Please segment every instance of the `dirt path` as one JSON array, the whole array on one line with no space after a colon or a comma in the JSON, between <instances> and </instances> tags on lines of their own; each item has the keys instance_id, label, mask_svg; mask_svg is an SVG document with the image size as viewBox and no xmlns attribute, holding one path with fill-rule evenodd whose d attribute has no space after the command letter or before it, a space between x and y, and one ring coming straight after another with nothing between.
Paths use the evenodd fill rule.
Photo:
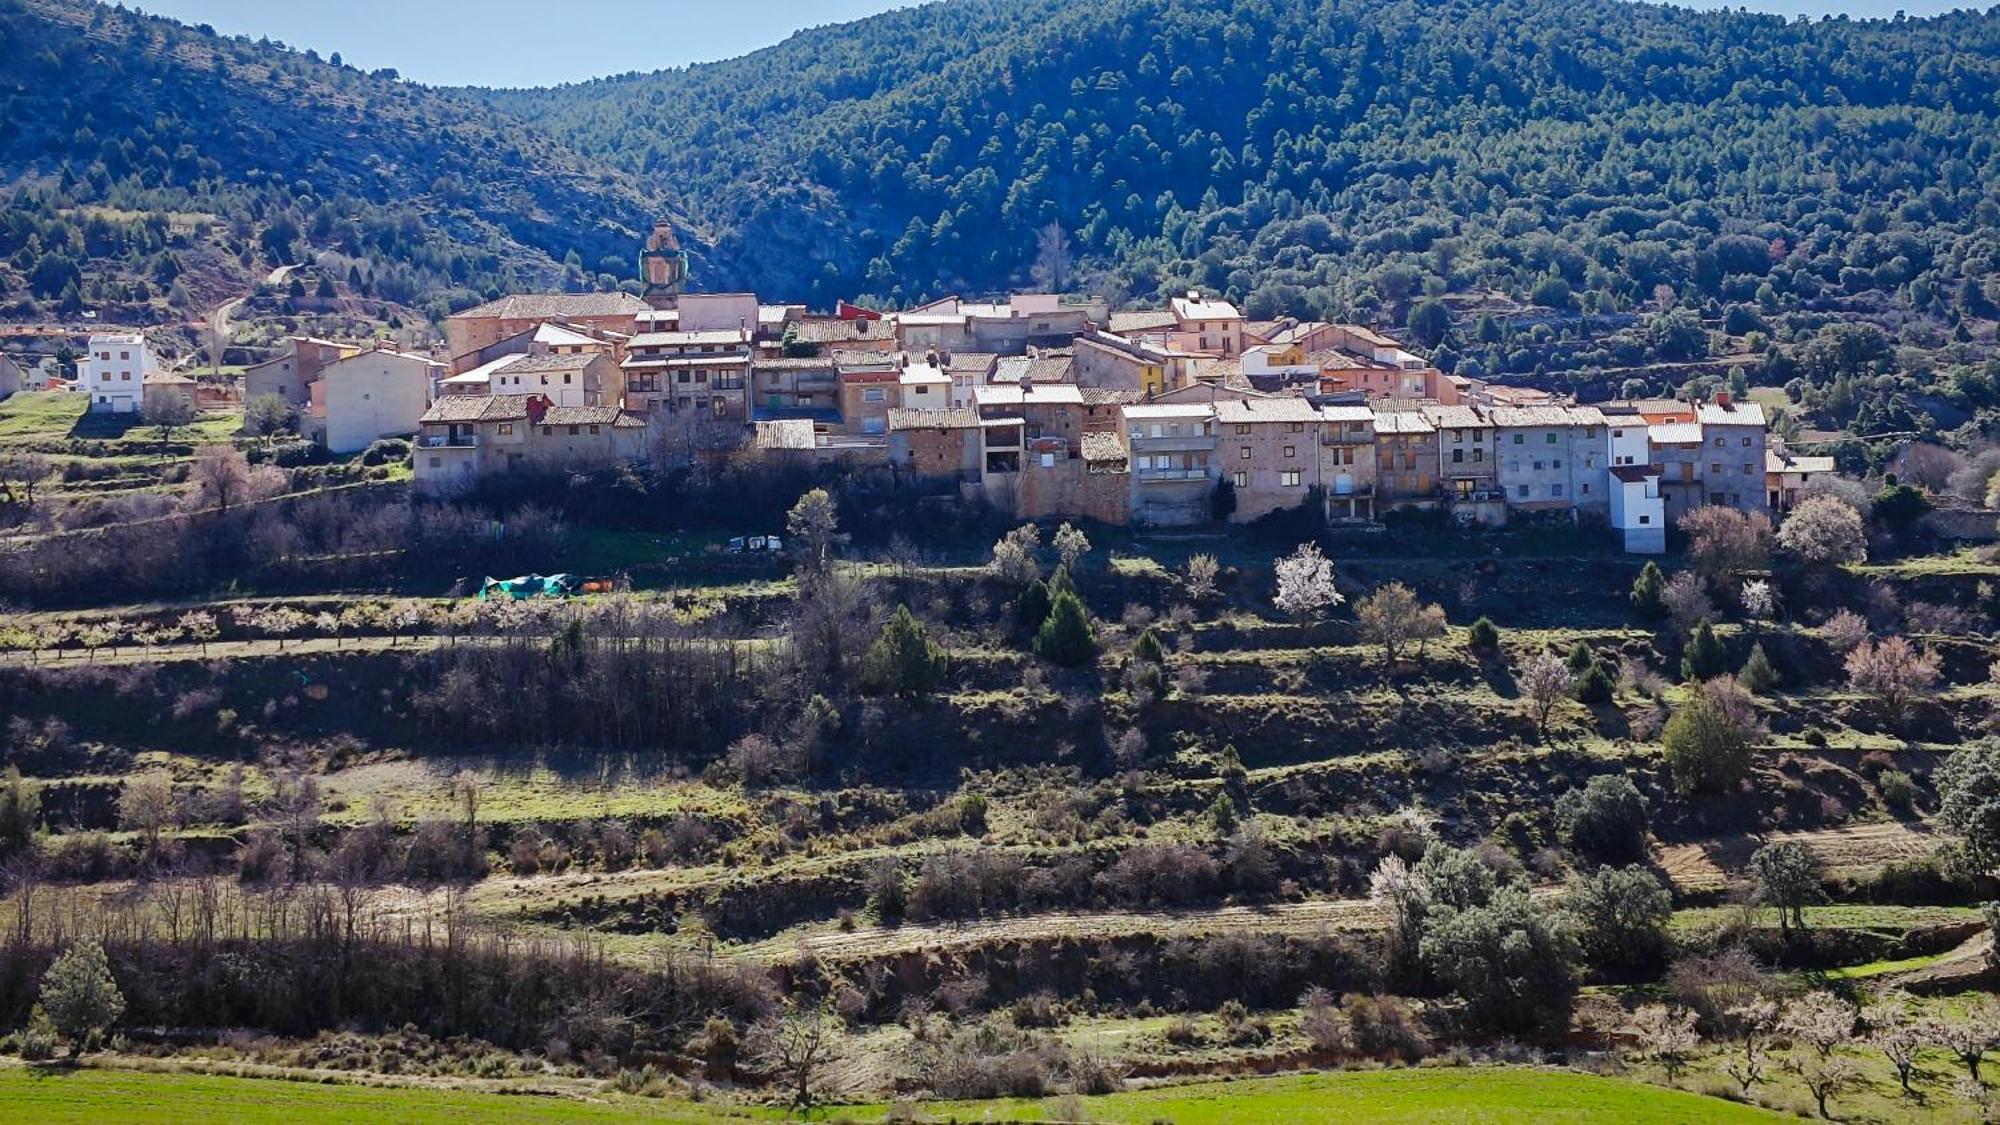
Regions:
<instances>
[{"instance_id":1,"label":"dirt path","mask_svg":"<svg viewBox=\"0 0 2000 1125\"><path fill-rule=\"evenodd\" d=\"M1755 851L1766 843L1799 842L1818 856L1829 876L1865 874L1891 861L1920 857L1930 852L1935 842L1929 827L1892 820L1803 832L1779 832L1766 837L1743 835L1665 845L1657 851L1657 860L1671 882L1682 892L1713 892L1726 889L1732 877L1742 874Z\"/></svg>"}]
</instances>

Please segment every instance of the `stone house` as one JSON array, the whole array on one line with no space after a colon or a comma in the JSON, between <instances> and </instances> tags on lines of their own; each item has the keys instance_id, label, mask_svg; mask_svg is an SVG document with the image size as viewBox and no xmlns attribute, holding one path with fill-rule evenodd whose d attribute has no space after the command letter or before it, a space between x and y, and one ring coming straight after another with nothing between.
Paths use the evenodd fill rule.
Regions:
<instances>
[{"instance_id":1,"label":"stone house","mask_svg":"<svg viewBox=\"0 0 2000 1125\"><path fill-rule=\"evenodd\" d=\"M490 369L488 376L488 394L541 394L561 407L610 405L624 405L625 391L623 371L605 351L514 355Z\"/></svg>"},{"instance_id":2,"label":"stone house","mask_svg":"<svg viewBox=\"0 0 2000 1125\"><path fill-rule=\"evenodd\" d=\"M1322 427L1321 472L1326 493L1327 519L1336 522L1367 522L1375 518L1376 459L1375 413L1368 407L1361 405L1329 405L1321 408Z\"/></svg>"},{"instance_id":3,"label":"stone house","mask_svg":"<svg viewBox=\"0 0 2000 1125\"><path fill-rule=\"evenodd\" d=\"M1434 507L1443 496L1440 477L1439 437L1436 426L1417 409L1376 411L1374 418L1376 469L1376 497L1379 508L1410 507Z\"/></svg>"},{"instance_id":4,"label":"stone house","mask_svg":"<svg viewBox=\"0 0 2000 1125\"><path fill-rule=\"evenodd\" d=\"M1572 509L1608 512L1608 479L1609 436L1606 416L1595 407L1540 406L1495 408L1487 412L1495 427L1500 469L1497 480L1511 508L1518 511Z\"/></svg>"},{"instance_id":5,"label":"stone house","mask_svg":"<svg viewBox=\"0 0 2000 1125\"><path fill-rule=\"evenodd\" d=\"M1129 341L1107 333L1094 332L1076 337L1074 348L1074 375L1079 387L1137 391L1148 394L1157 394L1166 390L1167 355L1143 343Z\"/></svg>"},{"instance_id":6,"label":"stone house","mask_svg":"<svg viewBox=\"0 0 2000 1125\"><path fill-rule=\"evenodd\" d=\"M1127 455L1131 519L1134 524L1160 526L1196 524L1208 521L1212 514L1212 493L1218 470L1216 432L1213 403L1147 403L1121 407L1122 434Z\"/></svg>"},{"instance_id":7,"label":"stone house","mask_svg":"<svg viewBox=\"0 0 2000 1125\"><path fill-rule=\"evenodd\" d=\"M1322 419L1318 410L1301 397L1222 399L1214 404L1221 479L1231 482L1235 503L1230 519L1245 523L1274 511L1293 508L1306 502L1310 490L1321 485L1320 447Z\"/></svg>"},{"instance_id":8,"label":"stone house","mask_svg":"<svg viewBox=\"0 0 2000 1125\"><path fill-rule=\"evenodd\" d=\"M640 333L630 340L622 369L628 405L638 409L693 410L716 420L748 422L748 390L751 376L753 328L723 328Z\"/></svg>"},{"instance_id":9,"label":"stone house","mask_svg":"<svg viewBox=\"0 0 2000 1125\"><path fill-rule=\"evenodd\" d=\"M577 294L513 294L448 317L444 325L449 356L454 357L453 369L462 369L457 359L550 321L627 336L636 335L639 315L651 309L641 298L622 292ZM485 360L476 360L462 366L467 369Z\"/></svg>"},{"instance_id":10,"label":"stone house","mask_svg":"<svg viewBox=\"0 0 2000 1125\"><path fill-rule=\"evenodd\" d=\"M412 455L415 484L430 489L461 487L481 474L530 469L596 468L645 459L648 452L648 424L643 418L612 405L561 408L540 394L484 396L449 396L438 399L421 417Z\"/></svg>"},{"instance_id":11,"label":"stone house","mask_svg":"<svg viewBox=\"0 0 2000 1125\"><path fill-rule=\"evenodd\" d=\"M245 401L267 395L276 394L296 410L305 407L310 401L309 385L318 381L321 372L327 365L359 353L363 349L356 345L345 345L318 338L294 336L289 339L286 351L277 356L246 368L243 376Z\"/></svg>"},{"instance_id":12,"label":"stone house","mask_svg":"<svg viewBox=\"0 0 2000 1125\"><path fill-rule=\"evenodd\" d=\"M1770 505L1766 481L1767 422L1761 403L1737 403L1728 392L1718 393L1712 402L1696 404L1696 420L1702 430L1704 445L1699 465L1706 502L1745 511L1768 513Z\"/></svg>"}]
</instances>

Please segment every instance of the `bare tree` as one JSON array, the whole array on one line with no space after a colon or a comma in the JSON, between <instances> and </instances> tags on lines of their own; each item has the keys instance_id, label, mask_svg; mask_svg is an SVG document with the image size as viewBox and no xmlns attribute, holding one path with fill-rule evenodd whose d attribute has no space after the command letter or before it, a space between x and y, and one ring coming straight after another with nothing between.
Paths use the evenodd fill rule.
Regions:
<instances>
[{"instance_id":1,"label":"bare tree","mask_svg":"<svg viewBox=\"0 0 2000 1125\"><path fill-rule=\"evenodd\" d=\"M1813 991L1785 1005L1777 1023L1778 1030L1795 1041L1805 1043L1820 1060L1830 1059L1836 1051L1853 1039L1857 1012L1854 1006L1828 992Z\"/></svg>"},{"instance_id":2,"label":"bare tree","mask_svg":"<svg viewBox=\"0 0 2000 1125\"><path fill-rule=\"evenodd\" d=\"M1040 576L1040 568L1035 556L1040 547L1040 531L1034 524L1024 524L1004 535L994 545L988 568L998 577L1016 585L1027 586Z\"/></svg>"},{"instance_id":3,"label":"bare tree","mask_svg":"<svg viewBox=\"0 0 2000 1125\"><path fill-rule=\"evenodd\" d=\"M121 788L118 800L119 824L127 830L140 834L144 856L150 861L158 856L161 832L176 822L178 813L171 775L163 768L143 772L129 778Z\"/></svg>"},{"instance_id":4,"label":"bare tree","mask_svg":"<svg viewBox=\"0 0 2000 1125\"><path fill-rule=\"evenodd\" d=\"M1545 739L1549 720L1555 706L1570 695L1575 685L1575 677L1569 670L1564 661L1545 651L1530 657L1519 674L1518 681L1523 696L1529 700L1536 717L1539 736Z\"/></svg>"},{"instance_id":5,"label":"bare tree","mask_svg":"<svg viewBox=\"0 0 2000 1125\"><path fill-rule=\"evenodd\" d=\"M1766 1039L1777 1018L1776 1004L1767 1000L1755 1000L1733 1007L1726 1014L1729 1022L1740 1034L1740 1051L1734 1052L1724 1071L1737 1083L1743 1097L1747 1100L1754 1086L1764 1079L1768 1062Z\"/></svg>"},{"instance_id":6,"label":"bare tree","mask_svg":"<svg viewBox=\"0 0 2000 1125\"><path fill-rule=\"evenodd\" d=\"M1862 1013L1871 1030L1869 1041L1891 1065L1906 1096L1917 1096L1912 1084L1920 1054L1933 1040L1935 1033L1929 1022L1911 1017L1911 998L1901 990L1889 989Z\"/></svg>"},{"instance_id":7,"label":"bare tree","mask_svg":"<svg viewBox=\"0 0 2000 1125\"><path fill-rule=\"evenodd\" d=\"M1765 569L1769 564L1772 530L1769 518L1760 512L1745 512L1721 506L1703 506L1681 516L1678 525L1689 537L1688 556L1696 571L1712 581L1736 578L1747 572Z\"/></svg>"},{"instance_id":8,"label":"bare tree","mask_svg":"<svg viewBox=\"0 0 2000 1125\"><path fill-rule=\"evenodd\" d=\"M1425 645L1443 634L1447 625L1441 606L1420 604L1414 593L1400 582L1389 582L1356 603L1356 614L1361 634L1366 640L1382 645L1386 661L1395 662L1405 644L1417 643L1419 660Z\"/></svg>"},{"instance_id":9,"label":"bare tree","mask_svg":"<svg viewBox=\"0 0 2000 1125\"><path fill-rule=\"evenodd\" d=\"M54 463L46 456L29 453L18 453L0 457L0 489L4 489L4 500L10 504L18 503L27 508L35 506L35 487L52 473ZM15 490L17 484L21 490L18 498Z\"/></svg>"},{"instance_id":10,"label":"bare tree","mask_svg":"<svg viewBox=\"0 0 2000 1125\"><path fill-rule=\"evenodd\" d=\"M1713 616L1713 604L1700 578L1692 572L1683 571L1673 576L1662 593L1661 598L1676 632L1683 635L1689 632L1702 620Z\"/></svg>"},{"instance_id":11,"label":"bare tree","mask_svg":"<svg viewBox=\"0 0 2000 1125\"><path fill-rule=\"evenodd\" d=\"M1703 1041L1697 1027L1698 1013L1685 1008L1669 1008L1665 1005L1653 1004L1640 1007L1633 1015L1630 1028L1640 1044L1640 1056L1660 1064L1670 1083L1676 1081L1686 1070Z\"/></svg>"},{"instance_id":12,"label":"bare tree","mask_svg":"<svg viewBox=\"0 0 2000 1125\"><path fill-rule=\"evenodd\" d=\"M144 410L143 418L146 423L157 428L161 442L171 441L174 432L193 423L198 416L191 398L175 394L157 395L154 404Z\"/></svg>"},{"instance_id":13,"label":"bare tree","mask_svg":"<svg viewBox=\"0 0 2000 1125\"><path fill-rule=\"evenodd\" d=\"M1896 635L1878 642L1865 641L1846 656L1845 667L1850 687L1875 697L1893 722L1900 722L1911 703L1933 691L1941 675L1941 658L1937 653L1916 648L1905 638Z\"/></svg>"},{"instance_id":14,"label":"bare tree","mask_svg":"<svg viewBox=\"0 0 2000 1125\"><path fill-rule=\"evenodd\" d=\"M1035 259L1031 268L1031 275L1037 286L1049 292L1060 293L1065 291L1070 281L1073 263L1069 238L1059 223L1052 221L1037 231Z\"/></svg>"},{"instance_id":15,"label":"bare tree","mask_svg":"<svg viewBox=\"0 0 2000 1125\"><path fill-rule=\"evenodd\" d=\"M1332 562L1325 558L1316 543L1302 543L1292 554L1278 560L1275 566L1276 589L1274 603L1280 611L1297 618L1316 617L1346 600L1336 587Z\"/></svg>"},{"instance_id":16,"label":"bare tree","mask_svg":"<svg viewBox=\"0 0 2000 1125\"><path fill-rule=\"evenodd\" d=\"M1191 556L1186 565L1184 589L1190 599L1197 602L1211 598L1217 593L1217 581L1220 569L1218 560L1211 554L1202 553Z\"/></svg>"},{"instance_id":17,"label":"bare tree","mask_svg":"<svg viewBox=\"0 0 2000 1125\"><path fill-rule=\"evenodd\" d=\"M822 1007L794 1005L781 1014L765 1018L752 1027L746 1043L748 1056L758 1068L775 1075L790 1088L795 1106L801 1109L809 1108L815 1101L829 1066L839 1055L843 1038L838 1020Z\"/></svg>"},{"instance_id":18,"label":"bare tree","mask_svg":"<svg viewBox=\"0 0 2000 1125\"><path fill-rule=\"evenodd\" d=\"M1869 638L1870 632L1866 619L1859 614L1847 609L1842 609L1835 612L1821 627L1822 634L1830 646L1838 653L1851 652Z\"/></svg>"},{"instance_id":19,"label":"bare tree","mask_svg":"<svg viewBox=\"0 0 2000 1125\"><path fill-rule=\"evenodd\" d=\"M1064 522L1059 527L1053 537L1052 542L1059 554L1062 565L1074 575L1081 558L1091 550L1091 544L1085 533L1068 522Z\"/></svg>"},{"instance_id":20,"label":"bare tree","mask_svg":"<svg viewBox=\"0 0 2000 1125\"><path fill-rule=\"evenodd\" d=\"M1831 1120L1829 1104L1834 1097L1856 1084L1861 1078L1860 1068L1852 1059L1844 1055L1835 1055L1828 1057L1811 1056L1801 1059L1795 1058L1788 1063L1788 1068L1795 1072L1815 1100L1819 1114L1824 1119Z\"/></svg>"},{"instance_id":21,"label":"bare tree","mask_svg":"<svg viewBox=\"0 0 2000 1125\"><path fill-rule=\"evenodd\" d=\"M1954 1055L1965 1068L1971 1082L1980 1083L1984 1054L2000 1046L2000 1001L1989 994L1977 996L1962 1006L1958 1014L1941 1019L1934 1029L1935 1041Z\"/></svg>"},{"instance_id":22,"label":"bare tree","mask_svg":"<svg viewBox=\"0 0 2000 1125\"><path fill-rule=\"evenodd\" d=\"M279 494L286 485L285 473L272 466L260 466L253 469L240 451L225 445L207 445L198 449L189 473L189 480L195 486L198 505L225 513L233 506Z\"/></svg>"}]
</instances>

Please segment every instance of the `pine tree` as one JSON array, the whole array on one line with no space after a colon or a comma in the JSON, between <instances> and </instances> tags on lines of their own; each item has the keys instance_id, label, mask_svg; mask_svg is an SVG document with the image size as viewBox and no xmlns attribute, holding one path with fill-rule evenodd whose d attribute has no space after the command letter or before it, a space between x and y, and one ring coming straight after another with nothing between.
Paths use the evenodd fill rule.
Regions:
<instances>
[{"instance_id":1,"label":"pine tree","mask_svg":"<svg viewBox=\"0 0 2000 1125\"><path fill-rule=\"evenodd\" d=\"M95 941L85 941L66 950L41 977L40 1004L59 1033L69 1042L71 1057L76 1056L120 1018L125 1008L125 1001L112 975L102 946Z\"/></svg>"},{"instance_id":2,"label":"pine tree","mask_svg":"<svg viewBox=\"0 0 2000 1125\"><path fill-rule=\"evenodd\" d=\"M1602 664L1593 660L1578 678L1575 694L1578 701L1587 705L1610 703L1614 696L1614 682Z\"/></svg>"},{"instance_id":3,"label":"pine tree","mask_svg":"<svg viewBox=\"0 0 2000 1125\"><path fill-rule=\"evenodd\" d=\"M1726 670L1726 653L1720 641L1715 635L1710 623L1705 617L1693 632L1683 659L1683 678L1691 682L1701 682L1722 675Z\"/></svg>"},{"instance_id":4,"label":"pine tree","mask_svg":"<svg viewBox=\"0 0 2000 1125\"><path fill-rule=\"evenodd\" d=\"M1228 836L1235 832L1240 822L1239 810L1229 793L1225 791L1219 791L1208 811L1208 817L1219 835Z\"/></svg>"},{"instance_id":5,"label":"pine tree","mask_svg":"<svg viewBox=\"0 0 2000 1125\"><path fill-rule=\"evenodd\" d=\"M1051 606L1051 594L1047 584L1038 577L1026 587L1015 606L1016 618L1023 630L1031 635L1039 630L1049 614Z\"/></svg>"},{"instance_id":6,"label":"pine tree","mask_svg":"<svg viewBox=\"0 0 2000 1125\"><path fill-rule=\"evenodd\" d=\"M1738 677L1740 684L1754 694L1765 695L1775 686L1778 679L1776 672L1760 642L1754 646Z\"/></svg>"},{"instance_id":7,"label":"pine tree","mask_svg":"<svg viewBox=\"0 0 2000 1125\"><path fill-rule=\"evenodd\" d=\"M938 646L929 639L923 626L906 606L899 606L884 626L882 632L863 657L861 676L863 686L870 691L891 693L905 698L930 694L941 681L946 671L946 658Z\"/></svg>"},{"instance_id":8,"label":"pine tree","mask_svg":"<svg viewBox=\"0 0 2000 1125\"><path fill-rule=\"evenodd\" d=\"M1635 610L1643 617L1656 620L1665 613L1664 595L1665 579L1656 563L1648 561L1633 584L1630 599Z\"/></svg>"},{"instance_id":9,"label":"pine tree","mask_svg":"<svg viewBox=\"0 0 2000 1125\"><path fill-rule=\"evenodd\" d=\"M1160 666L1165 665L1166 655L1164 649L1155 632L1149 627L1143 630L1132 646L1131 657L1136 662Z\"/></svg>"},{"instance_id":10,"label":"pine tree","mask_svg":"<svg viewBox=\"0 0 2000 1125\"><path fill-rule=\"evenodd\" d=\"M1093 630L1081 600L1072 589L1064 589L1054 595L1049 614L1034 639L1034 652L1044 659L1061 666L1072 667L1086 663L1095 656L1096 644Z\"/></svg>"},{"instance_id":11,"label":"pine tree","mask_svg":"<svg viewBox=\"0 0 2000 1125\"><path fill-rule=\"evenodd\" d=\"M1595 657L1585 642L1578 641L1571 651L1566 661L1569 671L1580 677L1587 673L1596 663Z\"/></svg>"}]
</instances>

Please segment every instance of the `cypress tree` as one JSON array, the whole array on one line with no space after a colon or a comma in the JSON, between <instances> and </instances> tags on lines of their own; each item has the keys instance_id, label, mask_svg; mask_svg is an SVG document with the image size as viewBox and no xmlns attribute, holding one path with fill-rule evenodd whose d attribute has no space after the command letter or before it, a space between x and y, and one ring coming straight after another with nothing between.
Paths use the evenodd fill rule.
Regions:
<instances>
[{"instance_id":1,"label":"cypress tree","mask_svg":"<svg viewBox=\"0 0 2000 1125\"><path fill-rule=\"evenodd\" d=\"M1665 614L1664 598L1665 578L1656 563L1648 561L1633 585L1630 596L1633 607L1643 618L1656 619Z\"/></svg>"},{"instance_id":2,"label":"cypress tree","mask_svg":"<svg viewBox=\"0 0 2000 1125\"><path fill-rule=\"evenodd\" d=\"M1471 648L1483 652L1492 652L1498 649L1500 641L1498 629L1487 616L1482 616L1468 627L1468 643Z\"/></svg>"},{"instance_id":3,"label":"cypress tree","mask_svg":"<svg viewBox=\"0 0 2000 1125\"><path fill-rule=\"evenodd\" d=\"M1049 614L1051 603L1051 594L1047 584L1037 577L1023 592L1015 606L1017 620L1024 631L1031 635L1038 631Z\"/></svg>"},{"instance_id":4,"label":"cypress tree","mask_svg":"<svg viewBox=\"0 0 2000 1125\"><path fill-rule=\"evenodd\" d=\"M1777 683L1777 673L1760 643L1754 646L1738 677L1741 684L1752 693L1760 695L1767 694Z\"/></svg>"},{"instance_id":5,"label":"cypress tree","mask_svg":"<svg viewBox=\"0 0 2000 1125\"><path fill-rule=\"evenodd\" d=\"M1595 658L1588 646L1583 641L1578 641L1569 654L1566 663L1568 669L1571 673L1580 677L1587 673L1596 663Z\"/></svg>"},{"instance_id":6,"label":"cypress tree","mask_svg":"<svg viewBox=\"0 0 2000 1125\"><path fill-rule=\"evenodd\" d=\"M1164 648L1153 630L1149 627L1143 630L1132 646L1131 655L1134 661L1163 667L1166 657Z\"/></svg>"},{"instance_id":7,"label":"cypress tree","mask_svg":"<svg viewBox=\"0 0 2000 1125\"><path fill-rule=\"evenodd\" d=\"M1050 612L1034 639L1034 652L1044 659L1061 666L1072 667L1086 663L1095 656L1096 649L1094 633L1082 603L1073 590L1065 589L1053 595Z\"/></svg>"},{"instance_id":8,"label":"cypress tree","mask_svg":"<svg viewBox=\"0 0 2000 1125\"><path fill-rule=\"evenodd\" d=\"M1693 633L1683 658L1683 677L1690 682L1700 682L1722 675L1726 670L1726 652L1707 619L1703 619Z\"/></svg>"}]
</instances>

